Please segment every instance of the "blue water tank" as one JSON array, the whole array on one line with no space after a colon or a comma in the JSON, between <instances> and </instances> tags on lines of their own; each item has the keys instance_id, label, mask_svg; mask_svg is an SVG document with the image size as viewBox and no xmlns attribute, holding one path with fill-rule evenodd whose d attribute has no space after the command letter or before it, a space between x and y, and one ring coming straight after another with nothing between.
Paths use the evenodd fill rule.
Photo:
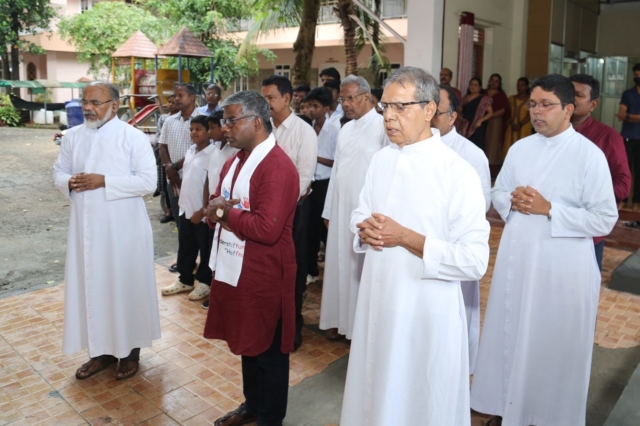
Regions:
<instances>
[{"instance_id":1,"label":"blue water tank","mask_svg":"<svg viewBox=\"0 0 640 426\"><path fill-rule=\"evenodd\" d=\"M70 101L65 103L65 108L67 115L68 128L71 128L75 126L80 125L84 123L84 118L81 105L79 99L73 99Z\"/></svg>"}]
</instances>

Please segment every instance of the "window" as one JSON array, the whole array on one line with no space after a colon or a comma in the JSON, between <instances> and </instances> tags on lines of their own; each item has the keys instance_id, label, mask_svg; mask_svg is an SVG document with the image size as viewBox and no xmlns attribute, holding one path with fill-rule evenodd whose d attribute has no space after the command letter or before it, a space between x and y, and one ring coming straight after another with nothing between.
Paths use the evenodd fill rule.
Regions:
<instances>
[{"instance_id":1,"label":"window","mask_svg":"<svg viewBox=\"0 0 640 426\"><path fill-rule=\"evenodd\" d=\"M236 78L234 85L234 92L237 92L244 91L248 90L248 78L246 77L240 76Z\"/></svg>"},{"instance_id":2,"label":"window","mask_svg":"<svg viewBox=\"0 0 640 426\"><path fill-rule=\"evenodd\" d=\"M484 30L482 29L474 28L473 42L474 40L472 63L472 76L477 76L483 79L483 70L484 48Z\"/></svg>"},{"instance_id":3,"label":"window","mask_svg":"<svg viewBox=\"0 0 640 426\"><path fill-rule=\"evenodd\" d=\"M34 63L30 62L27 66L27 72L26 70L27 76L27 80L30 81L36 80L37 76L37 71L36 67Z\"/></svg>"},{"instance_id":4,"label":"window","mask_svg":"<svg viewBox=\"0 0 640 426\"><path fill-rule=\"evenodd\" d=\"M380 87L381 87L388 76L389 74L387 68L382 68L384 69L379 70L378 81ZM390 63L390 68L391 72L402 67L399 63L392 63L391 65Z\"/></svg>"},{"instance_id":5,"label":"window","mask_svg":"<svg viewBox=\"0 0 640 426\"><path fill-rule=\"evenodd\" d=\"M291 69L290 65L275 65L275 69L274 74L279 76L283 76L287 78L287 79L291 79Z\"/></svg>"},{"instance_id":6,"label":"window","mask_svg":"<svg viewBox=\"0 0 640 426\"><path fill-rule=\"evenodd\" d=\"M96 4L103 0L80 0L80 11L81 13L86 11L90 9Z\"/></svg>"}]
</instances>

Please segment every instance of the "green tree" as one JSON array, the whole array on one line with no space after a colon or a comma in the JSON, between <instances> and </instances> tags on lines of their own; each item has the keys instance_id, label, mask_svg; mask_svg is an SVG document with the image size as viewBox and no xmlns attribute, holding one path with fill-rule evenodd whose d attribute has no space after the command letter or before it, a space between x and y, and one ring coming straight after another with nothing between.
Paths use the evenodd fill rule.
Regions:
<instances>
[{"instance_id":1,"label":"green tree","mask_svg":"<svg viewBox=\"0 0 640 426\"><path fill-rule=\"evenodd\" d=\"M25 40L20 39L20 36L49 30L51 20L57 16L56 11L51 5L49 0L0 0L0 54L3 64L3 77L19 80L19 73L20 51L27 51L37 54L45 53L41 48ZM9 61L11 65L11 71L9 74ZM7 46L11 47L7 51Z\"/></svg>"},{"instance_id":2,"label":"green tree","mask_svg":"<svg viewBox=\"0 0 640 426\"><path fill-rule=\"evenodd\" d=\"M170 23L153 15L149 11L119 2L99 2L87 11L83 13L61 19L58 25L61 37L76 47L79 62L90 62L90 74L97 78L108 76L111 63L111 56L135 31L140 30L156 44L166 40L170 34L171 27ZM106 75L102 73L107 69Z\"/></svg>"}]
</instances>

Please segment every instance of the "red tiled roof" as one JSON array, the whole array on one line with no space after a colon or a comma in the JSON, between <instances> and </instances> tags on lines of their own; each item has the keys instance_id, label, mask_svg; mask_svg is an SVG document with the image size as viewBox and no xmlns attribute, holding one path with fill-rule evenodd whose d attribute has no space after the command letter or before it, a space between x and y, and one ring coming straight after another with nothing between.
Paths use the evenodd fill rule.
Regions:
<instances>
[{"instance_id":1,"label":"red tiled roof","mask_svg":"<svg viewBox=\"0 0 640 426\"><path fill-rule=\"evenodd\" d=\"M123 44L111 55L115 58L124 57L131 57L153 59L155 58L155 53L158 49L156 45L140 31L138 30Z\"/></svg>"},{"instance_id":2,"label":"red tiled roof","mask_svg":"<svg viewBox=\"0 0 640 426\"><path fill-rule=\"evenodd\" d=\"M211 52L193 33L189 31L187 27L183 27L178 33L157 50L156 55L174 56L193 57L214 57Z\"/></svg>"}]
</instances>

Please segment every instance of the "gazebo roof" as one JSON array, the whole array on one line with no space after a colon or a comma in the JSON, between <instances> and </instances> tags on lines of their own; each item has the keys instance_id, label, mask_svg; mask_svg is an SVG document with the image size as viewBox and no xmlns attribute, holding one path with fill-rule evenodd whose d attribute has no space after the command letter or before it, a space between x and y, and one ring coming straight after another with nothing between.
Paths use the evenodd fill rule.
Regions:
<instances>
[{"instance_id":1,"label":"gazebo roof","mask_svg":"<svg viewBox=\"0 0 640 426\"><path fill-rule=\"evenodd\" d=\"M125 57L129 58L132 57L150 59L155 59L155 53L158 49L156 45L139 30L138 30L111 55L115 58Z\"/></svg>"},{"instance_id":2,"label":"gazebo roof","mask_svg":"<svg viewBox=\"0 0 640 426\"><path fill-rule=\"evenodd\" d=\"M196 58L209 57L213 57L212 52L185 26L175 35L161 47L157 51L155 55L192 57Z\"/></svg>"}]
</instances>

